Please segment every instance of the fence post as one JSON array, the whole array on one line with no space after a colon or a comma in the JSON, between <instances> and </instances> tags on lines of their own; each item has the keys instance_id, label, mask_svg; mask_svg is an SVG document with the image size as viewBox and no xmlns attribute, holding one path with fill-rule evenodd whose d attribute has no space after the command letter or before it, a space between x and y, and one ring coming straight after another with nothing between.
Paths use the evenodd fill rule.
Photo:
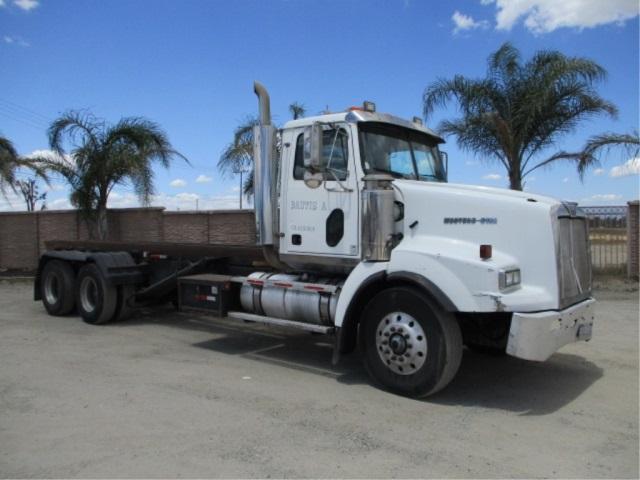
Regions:
<instances>
[{"instance_id":1,"label":"fence post","mask_svg":"<svg viewBox=\"0 0 640 480\"><path fill-rule=\"evenodd\" d=\"M627 250L628 254L627 271L629 278L637 278L639 277L640 223L640 201L637 200L628 202L627 219Z\"/></svg>"}]
</instances>

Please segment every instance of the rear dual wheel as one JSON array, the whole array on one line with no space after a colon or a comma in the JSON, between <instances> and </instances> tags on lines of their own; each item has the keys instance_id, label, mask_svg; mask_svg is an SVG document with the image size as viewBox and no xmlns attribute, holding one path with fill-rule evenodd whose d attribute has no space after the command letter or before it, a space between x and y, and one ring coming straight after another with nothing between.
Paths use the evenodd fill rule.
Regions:
<instances>
[{"instance_id":1,"label":"rear dual wheel","mask_svg":"<svg viewBox=\"0 0 640 480\"><path fill-rule=\"evenodd\" d=\"M117 288L107 282L95 264L90 263L83 266L78 273L77 282L77 294L76 301L79 313L85 322L96 325L105 323L109 321L113 318L116 311L117 303Z\"/></svg>"},{"instance_id":2,"label":"rear dual wheel","mask_svg":"<svg viewBox=\"0 0 640 480\"><path fill-rule=\"evenodd\" d=\"M66 315L72 312L75 306L76 279L75 272L69 263L59 260L49 260L43 268L40 278L40 287L42 300L43 304L49 315L58 316Z\"/></svg>"},{"instance_id":3,"label":"rear dual wheel","mask_svg":"<svg viewBox=\"0 0 640 480\"><path fill-rule=\"evenodd\" d=\"M42 301L48 313L55 316L68 315L77 306L78 312L85 322L92 324L102 324L112 321L121 321L131 316L133 309L130 305L130 301L135 292L135 286L129 285L113 286L104 278L96 265L92 263L85 264L80 269L77 275L70 263L55 259L47 262L40 277L40 286Z\"/></svg>"},{"instance_id":4,"label":"rear dual wheel","mask_svg":"<svg viewBox=\"0 0 640 480\"><path fill-rule=\"evenodd\" d=\"M441 390L453 379L459 367L462 356L462 336L456 319L416 288L408 287L395 287L383 291L374 297L364 309L360 331L360 339L364 354L364 363L368 372L375 381L390 390L405 395L416 397L425 397Z\"/></svg>"},{"instance_id":5,"label":"rear dual wheel","mask_svg":"<svg viewBox=\"0 0 640 480\"><path fill-rule=\"evenodd\" d=\"M83 266L78 273L77 286L77 299L78 311L85 322L96 325L102 324L112 321L120 321L129 317L133 310L129 302L135 290L133 285L113 286L105 279L97 266L91 263Z\"/></svg>"}]
</instances>

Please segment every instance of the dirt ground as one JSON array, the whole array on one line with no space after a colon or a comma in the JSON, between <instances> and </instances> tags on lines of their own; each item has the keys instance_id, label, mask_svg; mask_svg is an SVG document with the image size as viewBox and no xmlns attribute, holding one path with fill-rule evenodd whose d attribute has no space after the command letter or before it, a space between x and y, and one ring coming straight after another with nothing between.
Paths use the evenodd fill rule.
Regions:
<instances>
[{"instance_id":1,"label":"dirt ground","mask_svg":"<svg viewBox=\"0 0 640 480\"><path fill-rule=\"evenodd\" d=\"M330 363L331 349L324 337L175 313L168 308L145 312L128 322L100 327L87 325L75 317L49 318L40 304L32 301L29 283L0 281L0 477L557 477L638 477L638 294L636 285L605 281L597 284L598 314L593 341L566 346L545 363L532 363L509 357L487 357L466 350L459 373L447 390L421 402L393 395L372 387L356 354L347 357L334 369Z\"/></svg>"}]
</instances>

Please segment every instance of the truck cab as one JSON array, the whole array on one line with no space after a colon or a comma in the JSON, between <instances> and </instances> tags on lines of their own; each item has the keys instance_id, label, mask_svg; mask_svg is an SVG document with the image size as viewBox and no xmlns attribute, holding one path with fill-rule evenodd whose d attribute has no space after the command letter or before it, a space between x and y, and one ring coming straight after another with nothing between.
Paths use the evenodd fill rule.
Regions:
<instances>
[{"instance_id":1,"label":"truck cab","mask_svg":"<svg viewBox=\"0 0 640 480\"><path fill-rule=\"evenodd\" d=\"M438 146L444 140L417 122L409 122L396 117L353 107L349 111L291 121L284 125L281 134L280 208L279 231L280 239L279 250L281 257L288 263L303 269L311 264L327 270L348 271L359 263L363 255L361 241L362 228L361 193L364 188L364 179L367 175L382 174L392 179L409 179L430 182L446 182L446 170ZM316 165L305 163L305 131L309 145L311 132L314 127L321 131L320 148ZM373 110L372 104L368 102L369 109Z\"/></svg>"}]
</instances>

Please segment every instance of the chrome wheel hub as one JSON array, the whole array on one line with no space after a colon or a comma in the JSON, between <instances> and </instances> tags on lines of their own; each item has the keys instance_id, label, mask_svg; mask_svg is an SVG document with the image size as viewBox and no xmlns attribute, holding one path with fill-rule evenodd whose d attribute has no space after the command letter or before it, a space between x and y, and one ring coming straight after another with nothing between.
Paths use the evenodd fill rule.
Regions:
<instances>
[{"instance_id":1,"label":"chrome wheel hub","mask_svg":"<svg viewBox=\"0 0 640 480\"><path fill-rule=\"evenodd\" d=\"M48 304L51 305L55 304L59 298L59 281L56 275L51 273L45 278L44 287L44 295Z\"/></svg>"},{"instance_id":2,"label":"chrome wheel hub","mask_svg":"<svg viewBox=\"0 0 640 480\"><path fill-rule=\"evenodd\" d=\"M80 299L82 307L85 312L92 312L96 309L97 287L96 283L93 278L89 277L83 277L80 287Z\"/></svg>"},{"instance_id":3,"label":"chrome wheel hub","mask_svg":"<svg viewBox=\"0 0 640 480\"><path fill-rule=\"evenodd\" d=\"M414 373L425 364L427 353L427 343L426 336L419 322L409 314L402 312L392 312L381 319L376 330L376 347L379 355L384 364L395 373L402 375L409 375Z\"/></svg>"}]
</instances>

